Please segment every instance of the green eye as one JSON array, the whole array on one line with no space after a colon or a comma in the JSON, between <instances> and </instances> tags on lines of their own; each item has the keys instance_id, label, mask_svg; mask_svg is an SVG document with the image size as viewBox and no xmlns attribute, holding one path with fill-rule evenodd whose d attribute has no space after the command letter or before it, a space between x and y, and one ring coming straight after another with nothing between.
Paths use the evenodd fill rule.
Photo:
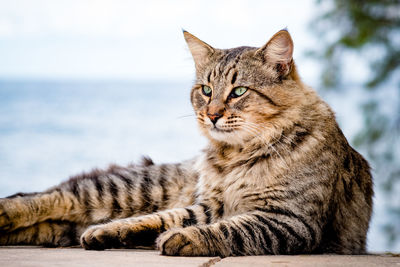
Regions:
<instances>
[{"instance_id":1,"label":"green eye","mask_svg":"<svg viewBox=\"0 0 400 267\"><path fill-rule=\"evenodd\" d=\"M237 87L233 89L229 96L229 97L234 98L241 96L248 90L248 88L241 86L239 87Z\"/></svg>"},{"instance_id":2,"label":"green eye","mask_svg":"<svg viewBox=\"0 0 400 267\"><path fill-rule=\"evenodd\" d=\"M209 86L204 85L203 84L202 89L203 94L209 97L211 96L212 90Z\"/></svg>"}]
</instances>

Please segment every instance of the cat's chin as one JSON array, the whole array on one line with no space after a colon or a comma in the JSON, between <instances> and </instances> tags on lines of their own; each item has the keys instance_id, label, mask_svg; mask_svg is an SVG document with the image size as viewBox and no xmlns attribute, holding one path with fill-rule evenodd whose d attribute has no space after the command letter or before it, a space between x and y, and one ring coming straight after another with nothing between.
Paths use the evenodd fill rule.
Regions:
<instances>
[{"instance_id":1,"label":"cat's chin","mask_svg":"<svg viewBox=\"0 0 400 267\"><path fill-rule=\"evenodd\" d=\"M233 145L239 145L244 143L245 138L241 132L242 131L234 130L224 130L216 128L215 128L208 130L209 137L214 140L220 142L227 143Z\"/></svg>"}]
</instances>

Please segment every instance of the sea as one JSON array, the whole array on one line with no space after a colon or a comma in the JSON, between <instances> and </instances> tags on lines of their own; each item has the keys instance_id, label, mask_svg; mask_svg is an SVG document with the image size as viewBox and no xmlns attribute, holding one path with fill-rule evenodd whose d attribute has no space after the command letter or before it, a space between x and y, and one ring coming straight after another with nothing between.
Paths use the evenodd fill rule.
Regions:
<instances>
[{"instance_id":1,"label":"sea","mask_svg":"<svg viewBox=\"0 0 400 267\"><path fill-rule=\"evenodd\" d=\"M43 190L62 181L75 174L90 170L95 167L105 168L111 163L126 165L140 160L142 156L150 156L156 162L177 162L197 156L207 141L198 133L196 121L189 99L191 84L165 82L87 81L0 81L0 198L19 191L26 192Z\"/></svg>"}]
</instances>

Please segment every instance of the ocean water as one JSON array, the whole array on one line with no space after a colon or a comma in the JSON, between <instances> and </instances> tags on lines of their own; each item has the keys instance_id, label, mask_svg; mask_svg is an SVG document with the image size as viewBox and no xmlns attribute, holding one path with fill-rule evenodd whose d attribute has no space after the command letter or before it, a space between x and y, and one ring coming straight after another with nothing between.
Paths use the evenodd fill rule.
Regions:
<instances>
[{"instance_id":1,"label":"ocean water","mask_svg":"<svg viewBox=\"0 0 400 267\"><path fill-rule=\"evenodd\" d=\"M100 81L4 81L0 82L0 198L18 192L30 192L44 190L65 180L72 175L87 171L95 167L106 168L111 162L123 165L139 161L142 155L149 155L156 163L177 162L197 156L206 144L206 139L199 134L189 98L191 82L187 81L179 83L146 81L140 82ZM368 238L368 249L375 252L389 250L400 251L400 243L393 248L388 247L381 227L388 218L383 205L384 193L378 190L375 199L375 208ZM357 111L353 102L357 97L357 93L348 99L329 97L328 101L336 112L340 125L348 138L357 130Z\"/></svg>"},{"instance_id":2,"label":"ocean water","mask_svg":"<svg viewBox=\"0 0 400 267\"><path fill-rule=\"evenodd\" d=\"M70 176L95 167L107 167L109 163L126 164L140 160L142 155L148 155L156 162L175 162L194 157L206 143L204 138L198 133L193 110L189 102L190 83L122 82L79 82L1 81L0 86L0 198L20 191L25 192L43 190L64 180Z\"/></svg>"}]
</instances>

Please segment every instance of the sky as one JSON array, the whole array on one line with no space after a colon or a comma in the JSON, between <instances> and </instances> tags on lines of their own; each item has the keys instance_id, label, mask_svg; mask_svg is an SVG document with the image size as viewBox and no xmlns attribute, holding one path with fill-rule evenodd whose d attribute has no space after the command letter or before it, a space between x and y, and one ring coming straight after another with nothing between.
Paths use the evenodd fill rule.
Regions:
<instances>
[{"instance_id":1,"label":"sky","mask_svg":"<svg viewBox=\"0 0 400 267\"><path fill-rule=\"evenodd\" d=\"M182 35L182 29L187 30L217 48L226 48L244 45L261 46L276 32L287 27L290 31L295 43L295 58L300 60L305 49L314 44L307 27L309 21L315 14L314 0L263 1L257 0L249 1L227 0L213 1L173 0L169 1L79 0L58 1L50 0L0 0L0 78L67 79L92 79L175 80L193 76L193 64ZM312 79L314 73L304 68L302 74Z\"/></svg>"}]
</instances>

